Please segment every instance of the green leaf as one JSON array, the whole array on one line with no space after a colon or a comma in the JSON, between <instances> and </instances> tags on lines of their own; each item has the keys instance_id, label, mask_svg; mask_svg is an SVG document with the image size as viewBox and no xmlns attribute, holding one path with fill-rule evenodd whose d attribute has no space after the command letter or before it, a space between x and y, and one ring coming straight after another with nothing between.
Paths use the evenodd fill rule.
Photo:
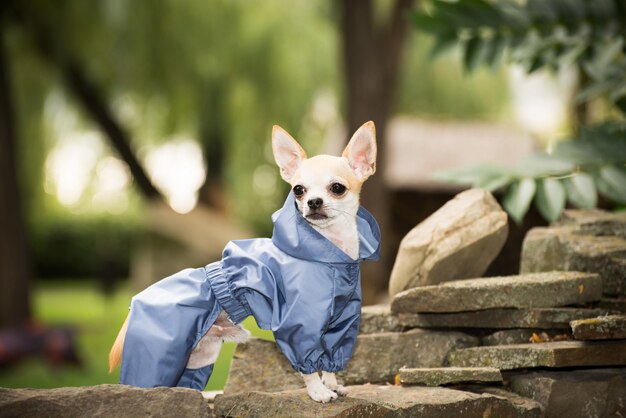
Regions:
<instances>
[{"instance_id":1,"label":"green leaf","mask_svg":"<svg viewBox=\"0 0 626 418\"><path fill-rule=\"evenodd\" d=\"M559 217L565 205L566 196L565 191L560 181L552 178L547 178L538 181L537 193L536 195L535 202L538 210L547 221L552 222L556 221Z\"/></svg>"},{"instance_id":2,"label":"green leaf","mask_svg":"<svg viewBox=\"0 0 626 418\"><path fill-rule=\"evenodd\" d=\"M477 35L468 40L465 46L464 57L464 61L465 69L471 72L473 70L477 67L480 61L481 49L481 38Z\"/></svg>"},{"instance_id":3,"label":"green leaf","mask_svg":"<svg viewBox=\"0 0 626 418\"><path fill-rule=\"evenodd\" d=\"M575 163L556 157L556 156L543 153L538 153L522 157L517 163L517 168L521 175L528 177L539 177L547 175L562 174L569 173L573 171L575 167Z\"/></svg>"},{"instance_id":4,"label":"green leaf","mask_svg":"<svg viewBox=\"0 0 626 418\"><path fill-rule=\"evenodd\" d=\"M608 198L620 203L626 203L626 168L608 165L599 169L596 175L596 180L599 191Z\"/></svg>"},{"instance_id":5,"label":"green leaf","mask_svg":"<svg viewBox=\"0 0 626 418\"><path fill-rule=\"evenodd\" d=\"M503 199L503 205L505 209L518 224L521 223L529 208L536 190L536 185L534 179L530 178L524 178L517 182L511 184L507 190Z\"/></svg>"},{"instance_id":6,"label":"green leaf","mask_svg":"<svg viewBox=\"0 0 626 418\"><path fill-rule=\"evenodd\" d=\"M497 175L499 176L487 177L481 181L475 182L474 185L476 187L482 188L488 191L492 192L501 188L511 183L515 179L508 175Z\"/></svg>"},{"instance_id":7,"label":"green leaf","mask_svg":"<svg viewBox=\"0 0 626 418\"><path fill-rule=\"evenodd\" d=\"M564 183L569 201L574 205L580 208L593 208L597 206L597 193L594 181L592 176L586 173L578 173L572 177L564 179Z\"/></svg>"}]
</instances>

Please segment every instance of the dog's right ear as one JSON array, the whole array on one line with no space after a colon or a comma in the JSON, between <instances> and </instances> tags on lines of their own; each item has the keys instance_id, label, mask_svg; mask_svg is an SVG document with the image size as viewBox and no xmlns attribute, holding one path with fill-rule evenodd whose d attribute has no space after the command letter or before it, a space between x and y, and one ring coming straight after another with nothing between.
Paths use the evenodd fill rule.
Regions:
<instances>
[{"instance_id":1,"label":"dog's right ear","mask_svg":"<svg viewBox=\"0 0 626 418\"><path fill-rule=\"evenodd\" d=\"M307 157L305 152L299 144L283 129L279 125L274 125L272 133L272 145L274 157L277 164L280 169L281 176L285 181L289 182L301 164Z\"/></svg>"}]
</instances>

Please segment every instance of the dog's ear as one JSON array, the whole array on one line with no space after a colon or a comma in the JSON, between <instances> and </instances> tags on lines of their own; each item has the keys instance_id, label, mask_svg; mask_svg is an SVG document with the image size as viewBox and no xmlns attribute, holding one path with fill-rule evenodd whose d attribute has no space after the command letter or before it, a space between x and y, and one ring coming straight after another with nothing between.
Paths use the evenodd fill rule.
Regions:
<instances>
[{"instance_id":1,"label":"dog's ear","mask_svg":"<svg viewBox=\"0 0 626 418\"><path fill-rule=\"evenodd\" d=\"M377 152L375 126L372 121L368 121L359 128L354 134L343 152L342 156L348 159L349 164L353 169L360 181L364 181L376 171L376 158Z\"/></svg>"},{"instance_id":2,"label":"dog's ear","mask_svg":"<svg viewBox=\"0 0 626 418\"><path fill-rule=\"evenodd\" d=\"M272 133L272 145L274 157L277 164L280 169L281 176L285 181L289 182L301 164L303 160L307 158L305 151L302 148L287 132L278 125L274 125Z\"/></svg>"}]
</instances>

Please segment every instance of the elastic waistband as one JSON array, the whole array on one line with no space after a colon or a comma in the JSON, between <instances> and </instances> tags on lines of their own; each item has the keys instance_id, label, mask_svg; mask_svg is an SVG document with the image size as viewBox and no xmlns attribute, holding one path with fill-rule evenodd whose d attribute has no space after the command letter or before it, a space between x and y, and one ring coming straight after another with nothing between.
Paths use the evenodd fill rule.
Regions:
<instances>
[{"instance_id":1,"label":"elastic waistband","mask_svg":"<svg viewBox=\"0 0 626 418\"><path fill-rule=\"evenodd\" d=\"M252 314L246 300L243 298L239 299L235 297L233 289L227 277L222 270L220 261L208 265L204 268L207 279L220 305L226 312L233 323L237 324L243 321L248 316Z\"/></svg>"}]
</instances>

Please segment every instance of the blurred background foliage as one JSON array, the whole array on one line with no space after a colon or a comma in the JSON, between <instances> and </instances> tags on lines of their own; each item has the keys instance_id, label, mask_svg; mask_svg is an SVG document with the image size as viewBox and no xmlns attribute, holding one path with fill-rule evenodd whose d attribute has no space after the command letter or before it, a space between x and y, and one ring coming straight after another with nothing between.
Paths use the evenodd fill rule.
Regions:
<instances>
[{"instance_id":1,"label":"blurred background foliage","mask_svg":"<svg viewBox=\"0 0 626 418\"><path fill-rule=\"evenodd\" d=\"M485 0L462 0L457 2L435 1L427 3L412 16L416 27L437 37L432 50L434 54L451 45L461 45L464 66L469 72L481 65L493 65L502 58L520 64L529 74L545 67L553 71L571 68L578 74L576 125L570 142L556 144L553 148L520 160L517 168L511 169L489 166L479 166L440 173L440 178L494 190L506 189L502 205L517 222L521 222L533 201L544 218L551 222L557 220L568 201L576 207L592 208L597 206L597 193L619 204L626 204L626 3L620 0L589 2L581 0L530 0L522 3L506 0L492 3ZM591 114L590 106L596 98L609 108L598 117Z\"/></svg>"}]
</instances>

